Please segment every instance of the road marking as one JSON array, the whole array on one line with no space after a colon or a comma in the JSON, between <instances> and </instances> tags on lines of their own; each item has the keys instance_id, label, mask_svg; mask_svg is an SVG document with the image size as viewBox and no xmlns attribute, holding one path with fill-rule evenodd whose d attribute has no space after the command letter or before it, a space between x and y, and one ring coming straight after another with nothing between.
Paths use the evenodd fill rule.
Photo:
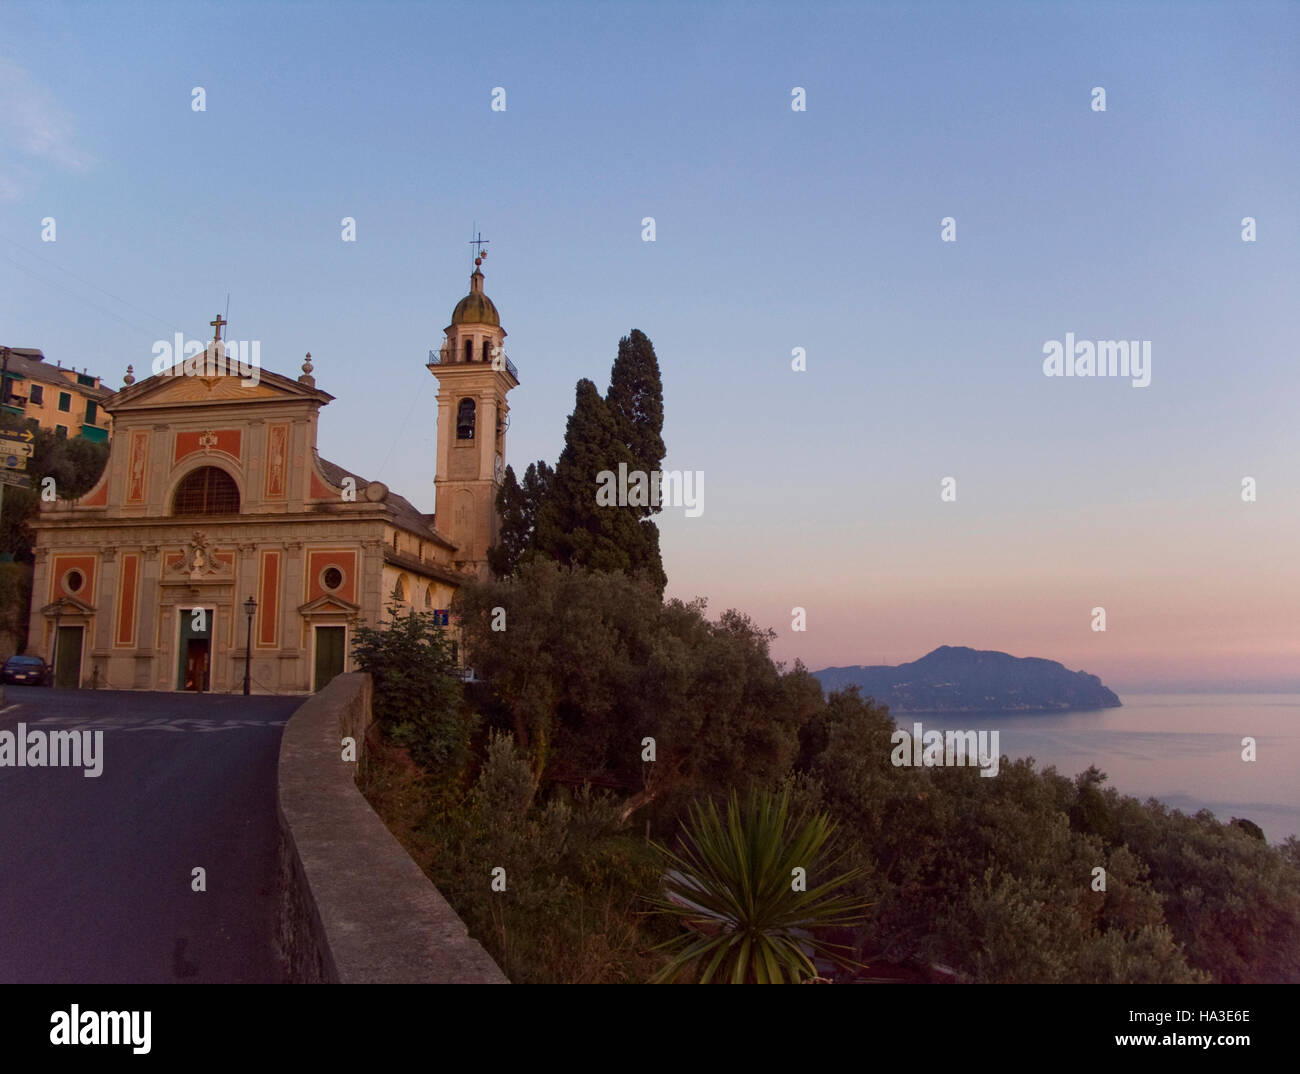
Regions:
<instances>
[{"instance_id":1,"label":"road marking","mask_svg":"<svg viewBox=\"0 0 1300 1074\"><path fill-rule=\"evenodd\" d=\"M138 731L192 732L205 733L265 727L283 727L286 721L263 720L225 720L219 724L195 718L155 719L144 721L127 717L109 718L47 716L26 721L32 726L56 725L68 729L100 728L123 732Z\"/></svg>"}]
</instances>

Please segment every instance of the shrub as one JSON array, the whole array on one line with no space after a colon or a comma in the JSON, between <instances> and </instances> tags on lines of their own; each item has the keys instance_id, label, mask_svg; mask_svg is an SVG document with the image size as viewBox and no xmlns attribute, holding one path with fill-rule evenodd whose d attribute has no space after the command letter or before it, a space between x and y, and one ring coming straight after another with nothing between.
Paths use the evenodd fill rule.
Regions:
<instances>
[{"instance_id":1,"label":"shrub","mask_svg":"<svg viewBox=\"0 0 1300 1074\"><path fill-rule=\"evenodd\" d=\"M378 629L363 625L355 628L353 654L360 669L370 673L374 681L373 711L377 722L390 741L407 748L416 764L428 771L443 774L460 771L467 759L474 721L465 708L449 642L434 613L403 613L395 606L390 606L391 622Z\"/></svg>"},{"instance_id":2,"label":"shrub","mask_svg":"<svg viewBox=\"0 0 1300 1074\"><path fill-rule=\"evenodd\" d=\"M650 901L691 929L663 944L676 954L656 979L668 982L689 974L701 983L791 983L816 977L813 953L844 962L842 951L816 934L819 930L849 925L860 919L864 904L839 892L855 876L852 872L835 875L835 861L822 854L835 826L824 813L796 819L789 814L789 795L751 789L742 804L732 790L724 820L711 800L693 806L680 854L659 847L666 875L663 893Z\"/></svg>"}]
</instances>

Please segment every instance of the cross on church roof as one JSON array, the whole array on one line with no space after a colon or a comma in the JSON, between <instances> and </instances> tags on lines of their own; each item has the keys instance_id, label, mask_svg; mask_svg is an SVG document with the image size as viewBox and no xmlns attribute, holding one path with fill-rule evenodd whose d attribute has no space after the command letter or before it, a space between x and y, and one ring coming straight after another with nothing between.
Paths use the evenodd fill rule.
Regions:
<instances>
[{"instance_id":1,"label":"cross on church roof","mask_svg":"<svg viewBox=\"0 0 1300 1074\"><path fill-rule=\"evenodd\" d=\"M481 250L481 246L489 244L490 240L482 240L481 236L481 232L477 232L475 240L470 240L469 244L476 247L476 255L474 263L476 267L481 264L482 260L486 255L486 251Z\"/></svg>"},{"instance_id":2,"label":"cross on church roof","mask_svg":"<svg viewBox=\"0 0 1300 1074\"><path fill-rule=\"evenodd\" d=\"M221 314L218 314L215 320L208 323L215 328L214 342L221 340L221 328L229 323L222 318Z\"/></svg>"}]
</instances>

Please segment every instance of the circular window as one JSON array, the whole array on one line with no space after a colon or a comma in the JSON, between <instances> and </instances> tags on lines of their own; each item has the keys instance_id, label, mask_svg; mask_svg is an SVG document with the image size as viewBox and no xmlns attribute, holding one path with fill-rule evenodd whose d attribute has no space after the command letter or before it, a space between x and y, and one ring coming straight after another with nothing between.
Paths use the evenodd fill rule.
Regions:
<instances>
[{"instance_id":1,"label":"circular window","mask_svg":"<svg viewBox=\"0 0 1300 1074\"><path fill-rule=\"evenodd\" d=\"M69 571L64 575L63 583L65 590L70 593L76 593L80 591L85 583L85 578L83 574L80 570L74 569Z\"/></svg>"},{"instance_id":2,"label":"circular window","mask_svg":"<svg viewBox=\"0 0 1300 1074\"><path fill-rule=\"evenodd\" d=\"M322 582L325 588L332 590L337 590L343 583L343 573L339 568L332 566L325 569L322 575Z\"/></svg>"}]
</instances>

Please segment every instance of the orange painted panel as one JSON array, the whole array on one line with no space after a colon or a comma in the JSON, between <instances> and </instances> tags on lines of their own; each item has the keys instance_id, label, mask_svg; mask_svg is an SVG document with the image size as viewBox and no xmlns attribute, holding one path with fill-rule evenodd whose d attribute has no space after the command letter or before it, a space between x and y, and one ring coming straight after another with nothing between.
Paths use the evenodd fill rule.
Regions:
<instances>
[{"instance_id":1,"label":"orange painted panel","mask_svg":"<svg viewBox=\"0 0 1300 1074\"><path fill-rule=\"evenodd\" d=\"M357 595L357 549L313 549L308 552L306 577L307 587L306 601L310 602L324 595L335 595L351 603L359 603ZM325 589L321 579L322 574L331 566L337 567L343 574L343 581L339 588L332 590Z\"/></svg>"},{"instance_id":2,"label":"orange painted panel","mask_svg":"<svg viewBox=\"0 0 1300 1074\"><path fill-rule=\"evenodd\" d=\"M238 429L220 430L188 431L177 433L176 438L173 463L177 463L192 454L209 450L219 451L240 459L242 444L242 431Z\"/></svg>"},{"instance_id":3,"label":"orange painted panel","mask_svg":"<svg viewBox=\"0 0 1300 1074\"><path fill-rule=\"evenodd\" d=\"M338 491L327 485L317 474L313 468L310 475L310 497L313 499L337 499L339 495Z\"/></svg>"},{"instance_id":4,"label":"orange painted panel","mask_svg":"<svg viewBox=\"0 0 1300 1074\"><path fill-rule=\"evenodd\" d=\"M96 556L91 555L53 555L51 559L51 602L61 597L78 599L86 604L94 604ZM76 591L66 588L66 575L73 570L81 571L83 583Z\"/></svg>"},{"instance_id":5,"label":"orange painted panel","mask_svg":"<svg viewBox=\"0 0 1300 1074\"><path fill-rule=\"evenodd\" d=\"M114 646L128 648L134 647L136 639L136 610L138 598L139 566L139 556L134 554L126 554L121 557L121 567L119 575L116 603L117 611L117 619Z\"/></svg>"},{"instance_id":6,"label":"orange painted panel","mask_svg":"<svg viewBox=\"0 0 1300 1074\"><path fill-rule=\"evenodd\" d=\"M84 497L79 502L85 506L107 506L107 500L108 484L107 475L101 480L96 490Z\"/></svg>"},{"instance_id":7,"label":"orange painted panel","mask_svg":"<svg viewBox=\"0 0 1300 1074\"><path fill-rule=\"evenodd\" d=\"M275 550L262 550L261 555L261 562L259 570L259 598L257 634L257 647L262 648L272 648L278 645L280 610L279 608L281 553Z\"/></svg>"}]
</instances>

